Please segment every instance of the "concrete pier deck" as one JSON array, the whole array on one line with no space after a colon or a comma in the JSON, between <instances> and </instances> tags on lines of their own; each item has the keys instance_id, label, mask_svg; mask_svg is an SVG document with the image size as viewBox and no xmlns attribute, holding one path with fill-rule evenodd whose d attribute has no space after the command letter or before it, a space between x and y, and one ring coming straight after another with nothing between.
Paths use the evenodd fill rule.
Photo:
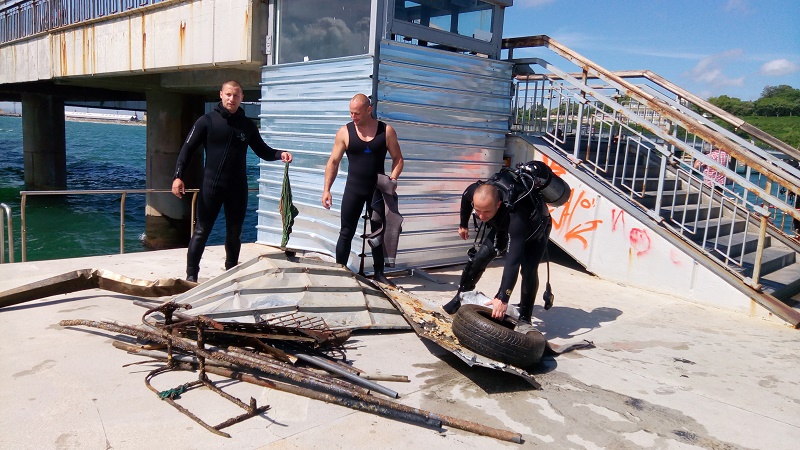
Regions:
<instances>
[{"instance_id":1,"label":"concrete pier deck","mask_svg":"<svg viewBox=\"0 0 800 450\"><path fill-rule=\"evenodd\" d=\"M555 344L587 339L597 346L546 359L534 377L543 387L538 391L518 376L482 368L470 368L457 358L410 332L358 332L350 339L348 356L356 367L372 373L407 375L410 383L380 382L401 394L399 403L523 434L521 446L451 428L434 430L243 383L227 383L224 389L245 401L251 397L272 408L264 414L227 428L231 439L214 435L157 398L142 382L151 365L127 365L145 359L113 348L113 333L88 328L62 328L57 322L66 319L107 319L136 324L144 311L127 296L93 289L0 309L0 449L128 449L151 448L201 449L420 448L454 449L473 448L637 448L794 449L800 439L800 332L781 323L703 306L675 298L601 280L572 266L550 263L551 281L556 298L554 308L544 312L539 301L534 312L541 330ZM0 265L0 291L77 269L101 268L131 277L146 279L184 276L185 249L132 254ZM393 279L398 285L422 299L441 304L453 296L460 267L428 271L436 281L406 274ZM213 425L241 412L209 391L192 391L179 402ZM201 281L223 272L224 249L209 246L202 261ZM477 287L491 296L496 288L502 268L493 264ZM255 244L244 245L241 261L275 249ZM156 381L165 389L197 377L186 373Z\"/></svg>"}]
</instances>

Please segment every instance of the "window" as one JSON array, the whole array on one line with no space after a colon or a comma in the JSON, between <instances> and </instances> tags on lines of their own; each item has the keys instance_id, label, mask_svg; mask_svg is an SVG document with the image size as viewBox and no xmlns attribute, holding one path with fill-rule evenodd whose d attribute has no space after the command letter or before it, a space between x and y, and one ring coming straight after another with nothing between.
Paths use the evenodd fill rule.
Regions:
<instances>
[{"instance_id":1,"label":"window","mask_svg":"<svg viewBox=\"0 0 800 450\"><path fill-rule=\"evenodd\" d=\"M403 21L469 37L488 42L492 40L493 5L479 0L421 0L415 1L395 0L395 20Z\"/></svg>"},{"instance_id":2,"label":"window","mask_svg":"<svg viewBox=\"0 0 800 450\"><path fill-rule=\"evenodd\" d=\"M278 19L277 64L316 60L369 53L370 12L371 0L282 0L279 6Z\"/></svg>"}]
</instances>

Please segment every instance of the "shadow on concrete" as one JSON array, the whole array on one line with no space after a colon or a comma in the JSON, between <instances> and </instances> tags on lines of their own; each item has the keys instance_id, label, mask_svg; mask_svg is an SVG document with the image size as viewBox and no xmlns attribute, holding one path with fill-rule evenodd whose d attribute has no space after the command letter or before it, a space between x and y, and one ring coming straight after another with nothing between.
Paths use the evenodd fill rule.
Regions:
<instances>
[{"instance_id":1,"label":"shadow on concrete","mask_svg":"<svg viewBox=\"0 0 800 450\"><path fill-rule=\"evenodd\" d=\"M538 320L534 325L549 339L571 339L578 338L594 329L599 328L605 323L612 322L622 315L622 311L616 308L598 307L589 312L575 308L554 306L549 310L545 311L542 307L537 305L534 309L534 316Z\"/></svg>"}]
</instances>

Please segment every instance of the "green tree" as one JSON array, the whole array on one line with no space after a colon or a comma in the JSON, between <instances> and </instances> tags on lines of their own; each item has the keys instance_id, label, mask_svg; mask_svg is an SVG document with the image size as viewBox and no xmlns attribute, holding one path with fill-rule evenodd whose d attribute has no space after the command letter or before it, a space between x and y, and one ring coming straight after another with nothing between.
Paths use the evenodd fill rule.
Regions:
<instances>
[{"instance_id":1,"label":"green tree","mask_svg":"<svg viewBox=\"0 0 800 450\"><path fill-rule=\"evenodd\" d=\"M708 102L724 110L729 113L739 117L752 115L754 112L754 103L749 101L743 101L737 98L724 95L716 97L712 97L708 99Z\"/></svg>"},{"instance_id":2,"label":"green tree","mask_svg":"<svg viewBox=\"0 0 800 450\"><path fill-rule=\"evenodd\" d=\"M780 85L778 86L766 86L763 90L760 98L755 101L755 114L766 116L793 116L800 115L800 90L787 85Z\"/></svg>"}]
</instances>

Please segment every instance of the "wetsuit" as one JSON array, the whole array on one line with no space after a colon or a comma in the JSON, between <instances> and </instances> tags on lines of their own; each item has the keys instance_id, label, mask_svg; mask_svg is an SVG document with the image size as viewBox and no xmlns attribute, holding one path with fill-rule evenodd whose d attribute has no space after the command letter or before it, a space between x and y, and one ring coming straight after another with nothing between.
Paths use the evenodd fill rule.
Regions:
<instances>
[{"instance_id":1,"label":"wetsuit","mask_svg":"<svg viewBox=\"0 0 800 450\"><path fill-rule=\"evenodd\" d=\"M199 192L196 210L196 225L189 244L187 259L187 276L196 278L199 271L199 264L209 235L221 208L225 207L226 229L225 247L226 253L225 268L229 269L237 264L241 245L241 236L247 205L248 188L246 170L246 158L248 145L261 159L272 161L280 159L283 152L269 147L263 140L255 123L246 117L242 108L231 114L219 103L213 110L199 118L193 126L182 147L177 160L174 178L181 178L194 153L201 147L205 147L205 165L202 185Z\"/></svg>"},{"instance_id":2,"label":"wetsuit","mask_svg":"<svg viewBox=\"0 0 800 450\"><path fill-rule=\"evenodd\" d=\"M539 194L535 193L515 204L512 211L504 202L494 217L486 223L486 231L476 252L471 256L473 261L465 270L459 292L473 290L488 265L496 256L505 254L504 267L501 282L495 297L507 304L517 281L517 276L521 271L522 285L520 296L520 320L530 322L536 293L538 289L538 266L544 254L552 226L552 222L547 205ZM467 228L472 209L472 202L474 191L481 183L473 183L463 192L460 209L460 227Z\"/></svg>"},{"instance_id":3,"label":"wetsuit","mask_svg":"<svg viewBox=\"0 0 800 450\"><path fill-rule=\"evenodd\" d=\"M386 141L386 123L379 121L374 138L368 142L363 141L358 135L353 122L346 124L349 140L345 153L348 159L348 174L341 204L341 226L339 238L336 247L336 262L346 265L349 258L352 240L356 232L358 221L365 204L369 213L372 209L371 201L376 188L377 174L385 174L384 165L388 147ZM384 269L384 263L383 244L372 248L375 273L382 273ZM371 229L377 230L378 225L371 222Z\"/></svg>"}]
</instances>

